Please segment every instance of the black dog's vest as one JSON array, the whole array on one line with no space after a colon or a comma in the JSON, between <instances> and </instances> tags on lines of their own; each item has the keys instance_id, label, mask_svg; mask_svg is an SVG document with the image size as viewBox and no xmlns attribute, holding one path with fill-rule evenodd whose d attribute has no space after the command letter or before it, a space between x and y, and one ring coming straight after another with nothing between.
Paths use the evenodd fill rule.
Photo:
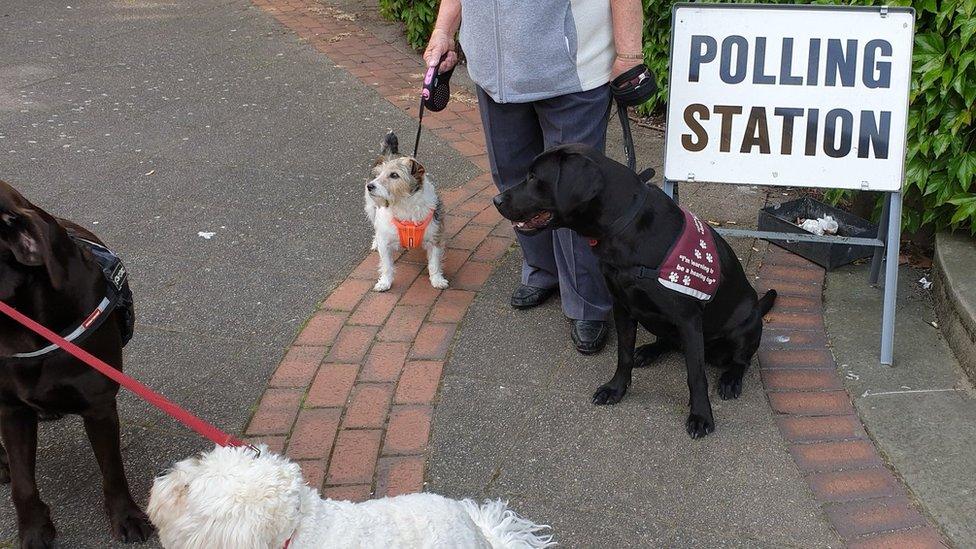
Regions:
<instances>
[{"instance_id":1,"label":"black dog's vest","mask_svg":"<svg viewBox=\"0 0 976 549\"><path fill-rule=\"evenodd\" d=\"M101 269L106 282L105 295L96 308L76 326L60 334L63 338L77 345L82 343L102 325L116 309L121 313L122 321L120 325L123 347L129 342L134 332L135 315L133 295L129 286L127 271L120 258L113 252L104 246L72 234L71 239L80 247L88 250ZM56 351L60 348L53 344L33 352L14 354L13 358L27 359L40 357Z\"/></svg>"}]
</instances>

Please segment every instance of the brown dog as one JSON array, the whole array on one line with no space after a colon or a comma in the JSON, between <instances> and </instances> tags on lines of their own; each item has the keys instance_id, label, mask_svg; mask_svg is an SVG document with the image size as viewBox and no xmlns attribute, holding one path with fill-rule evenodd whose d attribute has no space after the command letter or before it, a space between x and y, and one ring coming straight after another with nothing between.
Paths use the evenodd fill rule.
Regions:
<instances>
[{"instance_id":1,"label":"brown dog","mask_svg":"<svg viewBox=\"0 0 976 549\"><path fill-rule=\"evenodd\" d=\"M48 343L0 314L0 431L4 447L0 447L0 481L11 483L21 548L52 548L56 534L47 505L41 501L35 479L38 418L74 414L80 415L103 476L104 500L114 536L126 542L145 541L154 530L130 494L123 467L116 400L118 385L59 349L48 349ZM111 277L99 259L109 253L95 235L70 222L53 217L24 198L9 185L0 180L0 300L69 339L75 339L75 343L121 371L123 347L132 327L131 299L120 262Z\"/></svg>"}]
</instances>

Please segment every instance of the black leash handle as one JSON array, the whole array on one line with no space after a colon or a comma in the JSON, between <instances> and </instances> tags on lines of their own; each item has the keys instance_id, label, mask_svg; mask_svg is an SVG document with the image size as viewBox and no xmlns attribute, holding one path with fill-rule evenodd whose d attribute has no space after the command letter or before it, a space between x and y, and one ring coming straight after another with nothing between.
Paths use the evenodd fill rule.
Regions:
<instances>
[{"instance_id":1,"label":"black leash handle","mask_svg":"<svg viewBox=\"0 0 976 549\"><path fill-rule=\"evenodd\" d=\"M453 72L453 68L441 74L439 70L440 64L446 60L449 53L445 53L434 67L428 67L425 73L422 87L420 103L418 114L418 128L415 141L413 156L417 156L424 112L429 109L434 113L445 109L450 98L449 80Z\"/></svg>"}]
</instances>

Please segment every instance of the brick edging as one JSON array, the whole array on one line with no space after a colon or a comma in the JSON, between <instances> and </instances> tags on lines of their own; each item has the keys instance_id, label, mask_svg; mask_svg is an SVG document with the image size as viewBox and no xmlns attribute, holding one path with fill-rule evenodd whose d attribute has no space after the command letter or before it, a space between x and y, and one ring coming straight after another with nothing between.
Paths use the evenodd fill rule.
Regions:
<instances>
[{"instance_id":1,"label":"brick edging","mask_svg":"<svg viewBox=\"0 0 976 549\"><path fill-rule=\"evenodd\" d=\"M865 430L840 377L827 341L823 317L822 293L825 275L822 268L776 246L770 246L759 273L760 294L773 287L780 294L773 309L767 316L758 357L764 386L778 426L801 473L806 478L815 498L824 510L830 523L849 547L864 548L902 547L939 548L946 546L939 531L914 507L903 484L888 469Z\"/></svg>"},{"instance_id":2,"label":"brick edging","mask_svg":"<svg viewBox=\"0 0 976 549\"><path fill-rule=\"evenodd\" d=\"M478 291L515 240L511 227L496 211L489 200L496 193L490 177L478 108L467 102L453 101L445 110L426 117L424 124L483 172L461 186L440 192L445 208L445 236L448 241L443 267L451 288L443 291L432 288L423 270L426 262L423 250L412 250L398 256L395 285L384 294L371 291L377 275L377 255L371 252L324 300L293 342L269 382L244 433L250 440L261 442L301 464L306 481L329 497L356 501L423 490L432 414L444 365L459 324ZM310 0L252 0L254 5L269 13L304 40L401 109L414 115L422 73L416 59L365 31L343 12Z\"/></svg>"}]
</instances>

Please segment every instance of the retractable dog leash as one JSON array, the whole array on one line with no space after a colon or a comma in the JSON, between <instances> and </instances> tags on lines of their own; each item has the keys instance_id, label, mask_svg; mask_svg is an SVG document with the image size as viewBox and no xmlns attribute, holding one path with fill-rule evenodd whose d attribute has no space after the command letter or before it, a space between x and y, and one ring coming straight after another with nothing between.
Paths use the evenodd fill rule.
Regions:
<instances>
[{"instance_id":1,"label":"retractable dog leash","mask_svg":"<svg viewBox=\"0 0 976 549\"><path fill-rule=\"evenodd\" d=\"M248 447L256 453L260 453L257 448L223 431L189 412L152 390L133 378L112 367L86 351L13 308L0 300L0 311L19 324L67 352L75 358L129 390L150 404L217 445L228 447Z\"/></svg>"},{"instance_id":2,"label":"retractable dog leash","mask_svg":"<svg viewBox=\"0 0 976 549\"><path fill-rule=\"evenodd\" d=\"M624 145L628 166L631 170L636 172L636 154L629 119L627 112L628 107L638 105L650 99L656 92L658 88L655 78L646 65L642 63L621 74L610 83L611 93L617 105L617 113L622 129ZM650 168L640 173L641 180L645 182L651 179L654 174L654 170Z\"/></svg>"},{"instance_id":3,"label":"retractable dog leash","mask_svg":"<svg viewBox=\"0 0 976 549\"><path fill-rule=\"evenodd\" d=\"M454 71L454 67L443 73L438 72L439 65L446 59L448 54L444 54L436 66L428 68L425 74L421 95L418 118L418 125L413 153L415 159L418 152L422 128L422 124L425 108L433 112L438 112L446 108L450 98L450 88L449 81Z\"/></svg>"}]
</instances>

